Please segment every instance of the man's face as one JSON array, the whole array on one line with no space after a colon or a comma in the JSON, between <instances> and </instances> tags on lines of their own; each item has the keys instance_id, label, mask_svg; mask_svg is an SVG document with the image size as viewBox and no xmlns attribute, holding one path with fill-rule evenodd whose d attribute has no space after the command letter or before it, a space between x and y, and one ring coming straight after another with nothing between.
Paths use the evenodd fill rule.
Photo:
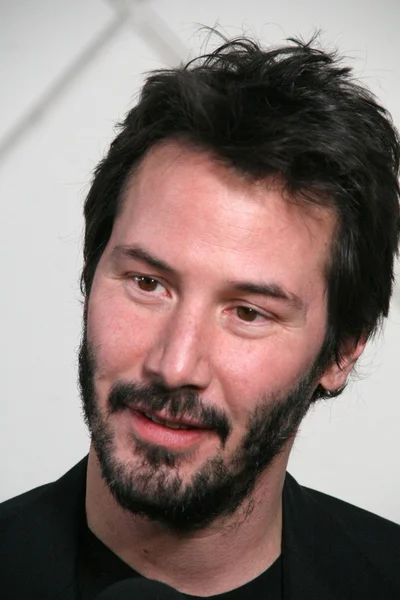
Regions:
<instances>
[{"instance_id":1,"label":"man's face","mask_svg":"<svg viewBox=\"0 0 400 600\"><path fill-rule=\"evenodd\" d=\"M120 503L134 512L145 514L180 530L204 526L219 515L233 512L253 488L256 480L291 439L308 408L310 397L318 382L314 368L324 340L326 320L326 286L324 271L328 258L334 220L318 209L307 209L284 200L278 186L249 183L205 153L170 141L152 148L128 187L122 208L114 224L112 235L97 267L88 303L87 326L80 354L80 375L85 411L103 474Z\"/></svg>"}]
</instances>

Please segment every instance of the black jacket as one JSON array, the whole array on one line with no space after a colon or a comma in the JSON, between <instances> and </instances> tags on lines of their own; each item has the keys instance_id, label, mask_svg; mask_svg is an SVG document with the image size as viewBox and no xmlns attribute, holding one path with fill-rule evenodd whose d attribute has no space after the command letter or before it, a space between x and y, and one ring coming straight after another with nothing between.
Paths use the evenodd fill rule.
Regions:
<instances>
[{"instance_id":1,"label":"black jacket","mask_svg":"<svg viewBox=\"0 0 400 600\"><path fill-rule=\"evenodd\" d=\"M400 526L324 494L299 486L291 476L287 474L283 497L283 600L400 600ZM77 600L79 596L76 588L78 523L83 511L87 460L85 459L55 483L45 485L8 501L0 505L0 600Z\"/></svg>"}]
</instances>

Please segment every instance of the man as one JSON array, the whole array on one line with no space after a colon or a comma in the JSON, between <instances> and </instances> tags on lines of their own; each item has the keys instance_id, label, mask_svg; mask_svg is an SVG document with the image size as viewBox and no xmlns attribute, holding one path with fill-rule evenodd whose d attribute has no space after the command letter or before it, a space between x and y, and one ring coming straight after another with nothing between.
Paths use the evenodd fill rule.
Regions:
<instances>
[{"instance_id":1,"label":"man","mask_svg":"<svg viewBox=\"0 0 400 600\"><path fill-rule=\"evenodd\" d=\"M301 488L285 471L297 428L313 402L340 394L367 341L388 313L399 234L399 143L389 116L368 91L357 85L335 55L320 51L310 43L292 42L282 48L266 50L247 39L227 42L213 53L176 70L156 72L146 81L138 105L129 112L105 159L98 165L85 206L86 223L82 285L85 301L79 377L84 410L92 441L89 456L56 483L47 485L4 503L0 510L0 561L2 598L91 599L116 582L131 577L155 579L193 597L296 599L384 599L400 597L400 527L324 494Z\"/></svg>"}]
</instances>

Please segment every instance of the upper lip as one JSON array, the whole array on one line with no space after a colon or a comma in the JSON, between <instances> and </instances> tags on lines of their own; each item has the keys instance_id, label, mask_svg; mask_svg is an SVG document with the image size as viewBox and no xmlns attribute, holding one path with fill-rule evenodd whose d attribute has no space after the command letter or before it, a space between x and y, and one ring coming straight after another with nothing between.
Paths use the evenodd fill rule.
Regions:
<instances>
[{"instance_id":1,"label":"upper lip","mask_svg":"<svg viewBox=\"0 0 400 600\"><path fill-rule=\"evenodd\" d=\"M185 425L196 428L205 429L204 425L194 420L189 417L178 417L169 415L166 411L156 411L148 410L144 408L137 407L133 409L139 412L144 413L152 417L184 426Z\"/></svg>"}]
</instances>

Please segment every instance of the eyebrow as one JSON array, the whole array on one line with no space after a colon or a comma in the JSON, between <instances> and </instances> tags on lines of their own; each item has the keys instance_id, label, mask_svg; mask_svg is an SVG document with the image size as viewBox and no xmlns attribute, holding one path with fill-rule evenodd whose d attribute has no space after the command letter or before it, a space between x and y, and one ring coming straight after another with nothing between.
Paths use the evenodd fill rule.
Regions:
<instances>
[{"instance_id":1,"label":"eyebrow","mask_svg":"<svg viewBox=\"0 0 400 600\"><path fill-rule=\"evenodd\" d=\"M279 300L285 303L299 311L305 311L305 305L302 299L295 294L287 291L281 286L275 283L263 283L232 281L227 281L228 285L238 292L259 295ZM147 264L158 270L173 274L176 273L175 269L162 259L154 256L140 246L132 245L127 246L121 245L115 247L112 251L112 256L116 258L120 256L135 260L138 260Z\"/></svg>"},{"instance_id":2,"label":"eyebrow","mask_svg":"<svg viewBox=\"0 0 400 600\"><path fill-rule=\"evenodd\" d=\"M282 301L299 311L305 311L305 305L302 299L295 294L284 290L280 285L273 283L259 284L251 282L236 282L234 281L229 283L235 290L246 293L264 296Z\"/></svg>"},{"instance_id":3,"label":"eyebrow","mask_svg":"<svg viewBox=\"0 0 400 600\"><path fill-rule=\"evenodd\" d=\"M149 252L138 246L116 246L112 251L112 256L115 257L121 256L132 259L138 260L144 262L153 267L159 270L169 273L173 273L176 271L164 261L151 255Z\"/></svg>"}]
</instances>

